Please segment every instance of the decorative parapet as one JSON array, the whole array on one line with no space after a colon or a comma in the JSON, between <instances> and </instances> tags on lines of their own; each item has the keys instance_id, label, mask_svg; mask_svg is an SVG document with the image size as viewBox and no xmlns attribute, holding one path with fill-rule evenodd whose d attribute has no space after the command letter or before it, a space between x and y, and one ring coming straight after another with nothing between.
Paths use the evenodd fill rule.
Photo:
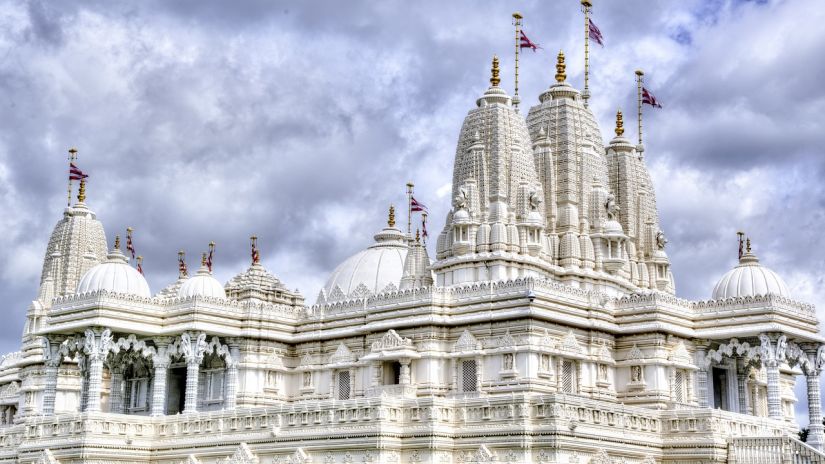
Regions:
<instances>
[{"instance_id":1,"label":"decorative parapet","mask_svg":"<svg viewBox=\"0 0 825 464\"><path fill-rule=\"evenodd\" d=\"M803 317L816 320L815 306L811 304L801 302L785 297L772 294L767 295L750 296L713 300L702 300L689 303L691 307L697 315L717 312L743 309L747 309L755 307L767 307Z\"/></svg>"}]
</instances>

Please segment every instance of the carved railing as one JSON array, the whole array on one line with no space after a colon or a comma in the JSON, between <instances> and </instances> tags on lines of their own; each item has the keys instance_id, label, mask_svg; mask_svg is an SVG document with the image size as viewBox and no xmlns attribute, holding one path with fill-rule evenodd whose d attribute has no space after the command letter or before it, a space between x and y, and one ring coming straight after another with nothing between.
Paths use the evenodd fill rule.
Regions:
<instances>
[{"instance_id":1,"label":"carved railing","mask_svg":"<svg viewBox=\"0 0 825 464\"><path fill-rule=\"evenodd\" d=\"M729 441L728 464L825 464L825 454L811 447L800 441L788 436L779 437L758 437L734 438Z\"/></svg>"}]
</instances>

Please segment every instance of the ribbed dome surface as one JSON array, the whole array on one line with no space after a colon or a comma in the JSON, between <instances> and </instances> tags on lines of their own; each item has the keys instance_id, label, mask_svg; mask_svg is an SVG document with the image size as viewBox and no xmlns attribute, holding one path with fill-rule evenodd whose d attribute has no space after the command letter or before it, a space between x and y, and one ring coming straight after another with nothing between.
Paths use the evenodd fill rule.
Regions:
<instances>
[{"instance_id":1,"label":"ribbed dome surface","mask_svg":"<svg viewBox=\"0 0 825 464\"><path fill-rule=\"evenodd\" d=\"M322 296L327 301L333 301L352 296L359 296L365 290L372 294L380 293L390 284L398 286L402 277L404 266L404 261L408 250L404 234L399 230L393 227L387 227L374 236L376 243L348 258L335 269L323 287ZM360 292L354 292L360 287Z\"/></svg>"},{"instance_id":2,"label":"ribbed dome surface","mask_svg":"<svg viewBox=\"0 0 825 464\"><path fill-rule=\"evenodd\" d=\"M150 298L151 294L147 281L136 269L128 265L127 258L117 249L109 254L106 261L93 267L82 276L77 288L77 293L80 294L103 290L114 293L129 294Z\"/></svg>"},{"instance_id":3,"label":"ribbed dome surface","mask_svg":"<svg viewBox=\"0 0 825 464\"><path fill-rule=\"evenodd\" d=\"M226 298L225 290L218 280L213 277L206 267L202 266L199 270L196 275L186 280L180 288L178 292L178 297L185 298L195 296L200 296L218 298Z\"/></svg>"},{"instance_id":4,"label":"ribbed dome surface","mask_svg":"<svg viewBox=\"0 0 825 464\"><path fill-rule=\"evenodd\" d=\"M757 257L750 253L746 253L740 260L740 264L735 268L727 272L719 281L714 288L712 298L717 299L773 294L781 296L790 296L789 292L785 283L775 272L759 264Z\"/></svg>"}]
</instances>

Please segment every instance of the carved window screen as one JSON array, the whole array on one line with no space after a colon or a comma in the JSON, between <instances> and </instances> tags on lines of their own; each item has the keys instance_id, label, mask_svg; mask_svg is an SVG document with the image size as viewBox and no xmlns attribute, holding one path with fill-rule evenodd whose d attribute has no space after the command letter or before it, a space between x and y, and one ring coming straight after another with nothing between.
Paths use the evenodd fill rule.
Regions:
<instances>
[{"instance_id":1,"label":"carved window screen","mask_svg":"<svg viewBox=\"0 0 825 464\"><path fill-rule=\"evenodd\" d=\"M207 401L218 401L223 399L224 381L224 370L206 371L206 383L207 381L205 392Z\"/></svg>"},{"instance_id":2,"label":"carved window screen","mask_svg":"<svg viewBox=\"0 0 825 464\"><path fill-rule=\"evenodd\" d=\"M475 360L462 360L462 390L465 392L472 392L477 391L477 366Z\"/></svg>"},{"instance_id":3,"label":"carved window screen","mask_svg":"<svg viewBox=\"0 0 825 464\"><path fill-rule=\"evenodd\" d=\"M339 371L337 375L338 379L338 399L340 400L349 399L351 390L350 379L350 371Z\"/></svg>"},{"instance_id":4,"label":"carved window screen","mask_svg":"<svg viewBox=\"0 0 825 464\"><path fill-rule=\"evenodd\" d=\"M683 370L676 370L674 377L674 401L681 403L685 403L685 374Z\"/></svg>"},{"instance_id":5,"label":"carved window screen","mask_svg":"<svg viewBox=\"0 0 825 464\"><path fill-rule=\"evenodd\" d=\"M148 378L140 378L138 379L132 379L128 382L129 398L129 410L143 410L147 408L148 390Z\"/></svg>"},{"instance_id":6,"label":"carved window screen","mask_svg":"<svg viewBox=\"0 0 825 464\"><path fill-rule=\"evenodd\" d=\"M562 368L561 383L562 391L566 393L576 393L576 376L575 365L573 361L565 360L562 363Z\"/></svg>"}]
</instances>

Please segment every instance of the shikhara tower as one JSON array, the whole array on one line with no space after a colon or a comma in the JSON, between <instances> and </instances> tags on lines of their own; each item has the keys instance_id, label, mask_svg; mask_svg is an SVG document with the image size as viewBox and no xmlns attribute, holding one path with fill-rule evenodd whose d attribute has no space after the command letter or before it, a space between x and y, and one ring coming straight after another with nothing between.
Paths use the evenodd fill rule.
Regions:
<instances>
[{"instance_id":1,"label":"shikhara tower","mask_svg":"<svg viewBox=\"0 0 825 464\"><path fill-rule=\"evenodd\" d=\"M819 380L825 354L814 307L794 300L782 278L761 264L748 245L735 268L720 278L708 301L678 299L657 211L654 187L640 149L625 138L622 113L616 115L615 136L607 144L582 94L567 81L564 56L558 54L555 80L523 118L502 86L495 57L489 86L466 116L457 140L451 206L432 261L420 239L397 229L393 210L373 243L335 268L312 307L264 267L253 236L251 265L224 285L214 278L207 257L193 274L182 265L179 278L155 295L121 250L118 239L110 250L101 224L81 194L55 227L46 251L39 291L28 310L20 350L3 357L0 366L0 463L486 463L630 463L819 462L824 459ZM796 440L794 381L806 377L810 426L807 445Z\"/></svg>"}]
</instances>

